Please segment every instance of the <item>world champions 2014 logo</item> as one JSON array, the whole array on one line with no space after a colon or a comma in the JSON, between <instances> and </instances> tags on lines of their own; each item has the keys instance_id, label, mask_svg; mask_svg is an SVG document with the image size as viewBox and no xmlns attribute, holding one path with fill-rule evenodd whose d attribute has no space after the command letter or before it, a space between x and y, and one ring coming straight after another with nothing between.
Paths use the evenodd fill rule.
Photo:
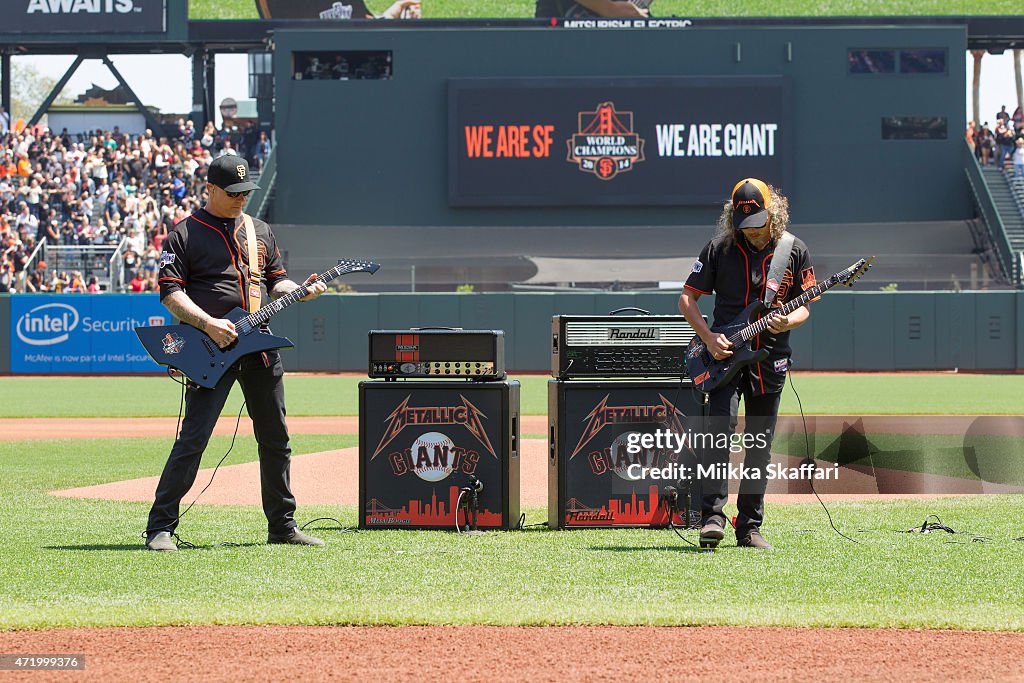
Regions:
<instances>
[{"instance_id":1,"label":"world champions 2014 logo","mask_svg":"<svg viewBox=\"0 0 1024 683\"><path fill-rule=\"evenodd\" d=\"M594 111L578 112L578 132L567 141L568 152L567 161L578 165L580 172L591 173L603 180L611 180L621 172L631 171L636 163L644 160L644 140L633 131L633 112L616 110L613 102L605 102L598 105Z\"/></svg>"}]
</instances>

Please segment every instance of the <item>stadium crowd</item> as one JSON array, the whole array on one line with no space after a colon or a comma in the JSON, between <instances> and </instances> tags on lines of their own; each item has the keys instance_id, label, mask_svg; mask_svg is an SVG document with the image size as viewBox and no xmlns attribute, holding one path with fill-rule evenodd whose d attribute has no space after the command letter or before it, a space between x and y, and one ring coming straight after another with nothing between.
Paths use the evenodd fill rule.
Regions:
<instances>
[{"instance_id":1,"label":"stadium crowd","mask_svg":"<svg viewBox=\"0 0 1024 683\"><path fill-rule=\"evenodd\" d=\"M965 136L967 142L982 165L996 165L1007 170L1011 167L1016 177L1024 177L1024 114L1024 110L1018 106L1011 116L1004 105L995 117L996 123L993 128L987 121L981 124L975 121L969 121Z\"/></svg>"},{"instance_id":2,"label":"stadium crowd","mask_svg":"<svg viewBox=\"0 0 1024 683\"><path fill-rule=\"evenodd\" d=\"M218 131L211 121L199 134L191 122L180 118L171 136L155 136L150 129L140 135L122 134L118 128L85 135L56 134L43 126L8 128L0 137L0 292L100 292L97 277L49 268L43 259L28 263L40 242L67 246L124 245L120 255L129 292L155 291L161 244L171 227L202 204L206 170L213 158L228 153L247 155L253 170L259 170L270 151L270 141L263 132L254 138L244 137L234 129Z\"/></svg>"}]
</instances>

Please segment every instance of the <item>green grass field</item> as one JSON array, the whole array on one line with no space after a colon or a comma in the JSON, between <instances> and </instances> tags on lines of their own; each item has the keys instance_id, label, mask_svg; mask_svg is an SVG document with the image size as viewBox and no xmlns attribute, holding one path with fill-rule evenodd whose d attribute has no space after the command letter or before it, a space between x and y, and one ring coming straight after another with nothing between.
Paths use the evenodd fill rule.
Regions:
<instances>
[{"instance_id":1,"label":"green grass field","mask_svg":"<svg viewBox=\"0 0 1024 683\"><path fill-rule=\"evenodd\" d=\"M655 15L665 17L806 16L873 16L978 15L1022 14L1020 3L1009 0L984 0L980 2L941 2L937 0L882 0L845 2L832 2L816 0L788 0L772 3L765 2L741 4L719 0L657 0L652 7ZM534 14L535 0L422 0L424 19L437 19L532 18ZM256 19L258 14L254 0L190 0L189 13L191 19ZM391 4L389 0L368 0L367 4L371 11L380 12Z\"/></svg>"},{"instance_id":2,"label":"green grass field","mask_svg":"<svg viewBox=\"0 0 1024 683\"><path fill-rule=\"evenodd\" d=\"M4 560L0 565L0 629L66 626L226 623L491 624L706 624L947 628L1024 631L1024 595L1021 591L1024 501L1020 496L972 497L900 502L828 503L836 524L860 545L836 535L819 505L771 505L764 531L778 549L770 554L724 546L714 554L696 553L667 530L498 531L472 537L443 532L384 531L343 533L329 523L314 523L327 548L265 546L265 521L259 507L197 506L183 521L182 535L200 548L171 555L144 552L140 543L148 504L50 497L48 491L159 474L171 441L165 438L0 442L0 515L4 520ZM817 412L826 399L848 412L880 401L896 412L901 391L907 406L972 414L971 405L995 406L989 395L1020 402L1022 378L1005 376L913 375L804 375L797 380L806 409ZM175 415L177 410L176 386L161 378L3 378L0 382L7 415ZM337 414L356 410L353 378L289 377L290 413ZM296 435L293 444L297 455L355 445L355 435ZM921 523L928 514L937 514L949 526L988 538L974 543L969 535L898 533ZM354 507L301 505L300 522L323 516L337 517L346 527L357 525ZM543 414L544 377L523 377L530 413ZM247 436L237 441L229 464L255 460L255 443ZM214 437L203 464L209 468L228 449L228 437ZM526 509L528 524L546 520L544 509Z\"/></svg>"},{"instance_id":3,"label":"green grass field","mask_svg":"<svg viewBox=\"0 0 1024 683\"><path fill-rule=\"evenodd\" d=\"M181 532L200 548L171 555L143 552L139 535L148 507L144 504L55 498L45 491L159 473L166 453L168 439L101 439L86 441L0 442L0 514L5 520L4 561L0 566L0 629L62 626L233 623L745 624L809 626L869 626L1024 630L1024 594L1020 592L1022 543L1010 539L1024 533L1024 507L1018 497L891 503L830 504L836 523L862 545L845 540L831 531L820 507L809 505L774 506L764 529L778 550L765 554L725 546L713 555L695 553L667 530L615 530L494 532L472 538L443 532L388 531L345 533L330 529L318 531L330 544L324 549L264 546L264 521L259 507L196 507L186 519ZM989 542L970 544L968 536L899 534L933 512L953 527L988 536ZM297 436L297 453L355 444L354 436ZM355 527L355 508L336 506L299 507L302 520L329 515ZM233 464L255 458L250 438L240 441L230 459ZM214 460L226 450L228 438L217 437L208 452ZM527 509L527 523L545 519L543 509ZM222 542L239 543L240 547L217 547Z\"/></svg>"},{"instance_id":4,"label":"green grass field","mask_svg":"<svg viewBox=\"0 0 1024 683\"><path fill-rule=\"evenodd\" d=\"M1024 375L918 374L806 374L793 372L793 380L807 414L838 415L902 414L982 414L1015 415L1024 414ZM0 396L11 397L3 404L2 417L133 417L174 416L178 410L180 387L166 377L0 377ZM328 375L289 375L286 380L289 415L357 415L359 378ZM547 411L547 375L512 376L521 382L521 409L525 415L544 415ZM781 410L782 414L798 414L798 404L792 389L786 387ZM225 407L225 414L236 414L241 406L241 393L237 386Z\"/></svg>"}]
</instances>

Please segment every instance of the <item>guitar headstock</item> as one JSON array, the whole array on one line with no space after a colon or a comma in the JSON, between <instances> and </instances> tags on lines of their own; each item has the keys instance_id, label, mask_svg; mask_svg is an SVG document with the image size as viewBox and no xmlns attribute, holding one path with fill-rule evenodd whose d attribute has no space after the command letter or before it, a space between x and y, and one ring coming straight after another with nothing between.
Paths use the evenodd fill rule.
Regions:
<instances>
[{"instance_id":1,"label":"guitar headstock","mask_svg":"<svg viewBox=\"0 0 1024 683\"><path fill-rule=\"evenodd\" d=\"M331 270L336 270L338 274L346 274L356 272L366 272L372 274L376 272L381 266L375 262L349 259L338 259L338 265Z\"/></svg>"},{"instance_id":2,"label":"guitar headstock","mask_svg":"<svg viewBox=\"0 0 1024 683\"><path fill-rule=\"evenodd\" d=\"M875 256L865 259L861 259L842 271L836 273L837 284L849 287L852 287L854 282L870 268Z\"/></svg>"}]
</instances>

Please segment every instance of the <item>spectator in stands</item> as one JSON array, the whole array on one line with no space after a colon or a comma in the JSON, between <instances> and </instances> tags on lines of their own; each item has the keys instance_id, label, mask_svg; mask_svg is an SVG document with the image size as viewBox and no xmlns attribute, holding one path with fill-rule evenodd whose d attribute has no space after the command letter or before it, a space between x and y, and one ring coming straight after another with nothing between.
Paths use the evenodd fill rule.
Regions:
<instances>
[{"instance_id":1,"label":"spectator in stands","mask_svg":"<svg viewBox=\"0 0 1024 683\"><path fill-rule=\"evenodd\" d=\"M271 142L265 131L261 131L257 140L254 155L256 170L261 171L264 164L271 151Z\"/></svg>"},{"instance_id":2,"label":"spectator in stands","mask_svg":"<svg viewBox=\"0 0 1024 683\"><path fill-rule=\"evenodd\" d=\"M997 123L1001 121L1006 122L1010 121L1011 117L1009 113L1006 110L1006 106L1002 105L1001 109L995 116Z\"/></svg>"},{"instance_id":3,"label":"spectator in stands","mask_svg":"<svg viewBox=\"0 0 1024 683\"><path fill-rule=\"evenodd\" d=\"M95 275L89 276L89 281L87 287L87 292L92 294L96 294L101 293L101 289L98 283L98 279Z\"/></svg>"},{"instance_id":4,"label":"spectator in stands","mask_svg":"<svg viewBox=\"0 0 1024 683\"><path fill-rule=\"evenodd\" d=\"M48 291L49 287L49 278L46 270L47 264L43 261L39 261L36 266L29 275L26 280L26 291L31 293Z\"/></svg>"},{"instance_id":5,"label":"spectator in stands","mask_svg":"<svg viewBox=\"0 0 1024 683\"><path fill-rule=\"evenodd\" d=\"M1015 142L1015 149L1012 154L1012 161L1015 179L1024 179L1024 137L1018 137Z\"/></svg>"},{"instance_id":6,"label":"spectator in stands","mask_svg":"<svg viewBox=\"0 0 1024 683\"><path fill-rule=\"evenodd\" d=\"M994 133L998 151L995 162L998 167L1002 168L1012 152L1014 145L1014 134L1008 125L1009 115L1007 114L1005 119L999 119L995 128Z\"/></svg>"},{"instance_id":7,"label":"spectator in stands","mask_svg":"<svg viewBox=\"0 0 1024 683\"><path fill-rule=\"evenodd\" d=\"M213 147L216 135L216 129L214 124L212 121L208 121L204 127L203 133L200 139L201 145L204 149L209 150Z\"/></svg>"},{"instance_id":8,"label":"spectator in stands","mask_svg":"<svg viewBox=\"0 0 1024 683\"><path fill-rule=\"evenodd\" d=\"M129 284L129 291L133 293L141 293L147 291L147 283L144 274L140 271L135 273Z\"/></svg>"},{"instance_id":9,"label":"spectator in stands","mask_svg":"<svg viewBox=\"0 0 1024 683\"><path fill-rule=\"evenodd\" d=\"M0 106L0 136L6 135L10 129L10 115L3 106Z\"/></svg>"},{"instance_id":10,"label":"spectator in stands","mask_svg":"<svg viewBox=\"0 0 1024 683\"><path fill-rule=\"evenodd\" d=\"M67 275L63 272L59 273L54 269L51 279L49 289L53 292L58 294L63 292L67 283Z\"/></svg>"},{"instance_id":11,"label":"spectator in stands","mask_svg":"<svg viewBox=\"0 0 1024 683\"><path fill-rule=\"evenodd\" d=\"M38 225L38 218L34 214L30 212L29 207L27 202L23 201L18 204L19 213L15 219L15 229L19 231L23 229L36 233Z\"/></svg>"},{"instance_id":12,"label":"spectator in stands","mask_svg":"<svg viewBox=\"0 0 1024 683\"><path fill-rule=\"evenodd\" d=\"M981 165L985 166L989 164L995 147L995 139L989 127L987 121L980 129L976 136L976 154L978 155Z\"/></svg>"},{"instance_id":13,"label":"spectator in stands","mask_svg":"<svg viewBox=\"0 0 1024 683\"><path fill-rule=\"evenodd\" d=\"M13 264L5 251L0 256L0 293L5 293L14 289L15 285L15 273Z\"/></svg>"},{"instance_id":14,"label":"spectator in stands","mask_svg":"<svg viewBox=\"0 0 1024 683\"><path fill-rule=\"evenodd\" d=\"M87 290L86 285L82 277L82 273L79 271L72 271L71 277L66 290L69 293L86 293Z\"/></svg>"},{"instance_id":15,"label":"spectator in stands","mask_svg":"<svg viewBox=\"0 0 1024 683\"><path fill-rule=\"evenodd\" d=\"M648 10L638 8L628 0L566 0L537 0L535 10L535 17L541 18L564 17L572 9L577 6L592 14L603 17L618 17L639 18L648 16Z\"/></svg>"}]
</instances>

